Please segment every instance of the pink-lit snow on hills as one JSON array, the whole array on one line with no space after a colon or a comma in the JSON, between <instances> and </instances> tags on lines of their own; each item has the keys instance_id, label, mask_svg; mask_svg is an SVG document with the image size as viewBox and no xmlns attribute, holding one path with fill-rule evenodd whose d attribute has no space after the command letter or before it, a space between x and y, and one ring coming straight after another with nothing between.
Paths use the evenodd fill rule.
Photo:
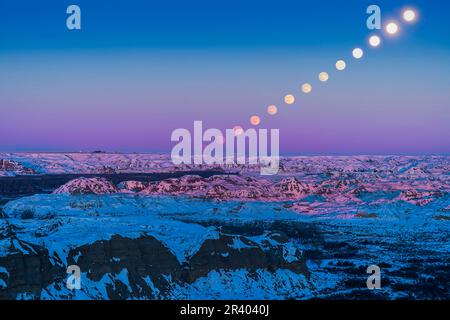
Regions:
<instances>
[{"instance_id":1,"label":"pink-lit snow on hills","mask_svg":"<svg viewBox=\"0 0 450 320\"><path fill-rule=\"evenodd\" d=\"M409 180L398 182L389 182L383 181L379 183L369 176L359 179L351 179L344 177L334 177L321 180L305 182L300 178L294 177L286 177L277 181L248 176L226 175L221 175L204 178L194 175L186 175L180 178L172 178L153 182L127 181L121 182L117 186L103 178L81 178L73 180L57 189L54 193L75 195L86 194L109 194L116 193L133 194L141 196L167 196L200 198L221 201L249 201L272 202L285 202L284 207L297 212L309 214L323 214L342 211L344 215L352 212L356 214L359 207L369 204L391 204L399 201L408 203L418 206L425 206L443 197L449 193L449 185L445 182L438 185L435 180L433 184L437 188L431 191L429 181L423 181L423 185L417 184L412 188ZM359 217L368 217L365 213Z\"/></svg>"},{"instance_id":2,"label":"pink-lit snow on hills","mask_svg":"<svg viewBox=\"0 0 450 320\"><path fill-rule=\"evenodd\" d=\"M0 160L13 161L20 164L25 168L17 168L17 170L5 170L0 167L0 176L22 175L35 173L44 174L98 174L129 173L152 173L182 171L209 169L211 168L207 166L194 166L184 165L175 167L171 161L169 154L133 154L111 153L81 153L0 153ZM28 172L33 169L36 172Z\"/></svg>"},{"instance_id":3,"label":"pink-lit snow on hills","mask_svg":"<svg viewBox=\"0 0 450 320\"><path fill-rule=\"evenodd\" d=\"M146 173L220 169L232 172L238 172L242 174L258 174L261 168L256 165L238 165L222 167L215 165L173 165L169 154L80 153L0 153L0 175L47 174L62 174L66 173L87 174L118 173ZM413 178L417 179L435 176L449 175L450 169L450 156L297 156L295 157L281 157L280 162L280 174L326 174L330 175L368 173L372 173L374 177L378 176L382 177L393 174L401 178Z\"/></svg>"},{"instance_id":4,"label":"pink-lit snow on hills","mask_svg":"<svg viewBox=\"0 0 450 320\"><path fill-rule=\"evenodd\" d=\"M439 156L304 156L302 157L283 157L280 162L280 171L278 175L265 177L259 176L259 166L237 166L220 168L226 173L233 173L204 178L192 175L152 182L132 181L124 181L116 185L102 178L81 178L71 181L57 189L54 193L91 194L131 193L142 196L160 195L183 196L224 201L232 200L241 201L260 201L269 202L292 201L288 205L295 211L311 213L319 212L327 203L336 212L340 206L348 207L367 204L405 202L418 206L425 206L449 193L450 189L450 157ZM34 153L17 153L15 154L0 154L1 175L75 173L80 174L129 173L151 173L219 169L213 166L174 166L168 155L158 154L56 153L52 154Z\"/></svg>"},{"instance_id":5,"label":"pink-lit snow on hills","mask_svg":"<svg viewBox=\"0 0 450 320\"><path fill-rule=\"evenodd\" d=\"M86 178L82 177L70 181L57 189L52 193L57 194L62 194L69 193L73 195L92 194L110 194L117 193L119 189L109 181L103 178Z\"/></svg>"},{"instance_id":6,"label":"pink-lit snow on hills","mask_svg":"<svg viewBox=\"0 0 450 320\"><path fill-rule=\"evenodd\" d=\"M62 194L66 193L74 195L79 194L103 194L136 192L142 195L161 195L188 196L210 198L217 200L254 200L267 201L294 200L314 192L314 186L300 182L297 178L287 178L275 183L269 180L261 179L257 179L253 177L243 177L235 175L221 175L204 178L194 175L186 175L180 178L172 178L154 182L127 181L120 183L117 187L107 180L103 178L77 178L67 183L54 191L54 194Z\"/></svg>"},{"instance_id":7,"label":"pink-lit snow on hills","mask_svg":"<svg viewBox=\"0 0 450 320\"><path fill-rule=\"evenodd\" d=\"M0 158L0 176L7 176L20 174L24 175L35 174L37 173L32 169L26 167L20 163L16 161L13 160L3 159Z\"/></svg>"},{"instance_id":8,"label":"pink-lit snow on hills","mask_svg":"<svg viewBox=\"0 0 450 320\"><path fill-rule=\"evenodd\" d=\"M0 211L0 277L0 297L15 298L32 291L33 297L46 299L65 298L161 298L216 299L241 297L257 299L274 298L290 299L319 298L372 297L373 292L366 289L367 266L375 264L383 267L383 290L376 292L390 298L447 298L448 294L450 197L450 157L284 157L279 175L262 177L257 167L234 167L204 175L197 171L211 169L207 166L192 168L174 167L166 155L76 154L1 154L3 175L75 173L72 177L43 192L7 201ZM67 265L78 264L83 271L84 291L69 292L64 285ZM37 274L40 281L23 287L23 276L36 273L34 261L41 261L44 267ZM173 175L128 175L103 173L129 173L170 172L179 170L192 172ZM4 183L18 180L46 180L49 176L0 178ZM18 257L24 262L25 268L16 269Z\"/></svg>"}]
</instances>

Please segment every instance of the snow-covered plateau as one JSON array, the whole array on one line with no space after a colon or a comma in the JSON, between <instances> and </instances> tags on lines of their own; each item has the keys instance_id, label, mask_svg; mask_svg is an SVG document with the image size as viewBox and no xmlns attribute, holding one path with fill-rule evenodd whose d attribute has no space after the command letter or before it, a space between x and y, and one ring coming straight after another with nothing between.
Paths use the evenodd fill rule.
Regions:
<instances>
[{"instance_id":1,"label":"snow-covered plateau","mask_svg":"<svg viewBox=\"0 0 450 320\"><path fill-rule=\"evenodd\" d=\"M0 154L0 195L3 199L0 215L0 299L342 299L450 299L450 157L361 156L357 157L290 157L282 159L280 175L262 178L257 168L245 166L232 168L192 167L175 168L166 155L85 153L59 154L22 154ZM381 268L381 290L367 290L367 266L376 265ZM77 265L81 271L81 290L71 290L66 287L68 265ZM158 173L173 174L168 176L153 176Z\"/></svg>"}]
</instances>

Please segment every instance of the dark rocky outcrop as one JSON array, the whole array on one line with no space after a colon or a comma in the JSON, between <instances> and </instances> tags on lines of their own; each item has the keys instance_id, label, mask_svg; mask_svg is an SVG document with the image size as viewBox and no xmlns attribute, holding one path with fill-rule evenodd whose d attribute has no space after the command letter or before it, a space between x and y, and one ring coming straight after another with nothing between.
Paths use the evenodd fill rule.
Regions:
<instances>
[{"instance_id":1,"label":"dark rocky outcrop","mask_svg":"<svg viewBox=\"0 0 450 320\"><path fill-rule=\"evenodd\" d=\"M168 297L173 284L190 284L214 270L230 271L244 269L251 273L261 269L273 272L279 269L287 269L299 274L308 275L305 261L299 252L295 253L298 259L289 263L284 258L283 245L288 238L278 233L270 236L270 242L256 243L243 236L222 234L220 238L206 240L197 252L181 264L175 255L157 239L147 234L135 239L114 235L111 239L98 241L71 249L68 255L67 265L78 265L89 281L100 282L106 277L111 280L104 285L109 299L136 299L140 298L153 299ZM0 264L10 274L0 273L0 279L6 283L6 288L0 288L0 299L13 299L24 296L38 299L42 290L52 283L57 288L64 288L66 279L66 267L58 257L51 257L45 248L25 243L14 236L14 232L10 229L10 243L9 254L5 257L0 257ZM116 278L126 268L128 284ZM235 247L235 241L242 243L242 247Z\"/></svg>"},{"instance_id":2,"label":"dark rocky outcrop","mask_svg":"<svg viewBox=\"0 0 450 320\"><path fill-rule=\"evenodd\" d=\"M35 298L39 298L42 290L52 283L64 283L65 279L65 269L52 264L49 253L45 248L22 241L13 236L8 239L10 244L9 249L9 254L0 258L0 266L8 272L0 273L0 279L6 284L6 288L0 288L0 300L7 299L14 299L22 297Z\"/></svg>"}]
</instances>

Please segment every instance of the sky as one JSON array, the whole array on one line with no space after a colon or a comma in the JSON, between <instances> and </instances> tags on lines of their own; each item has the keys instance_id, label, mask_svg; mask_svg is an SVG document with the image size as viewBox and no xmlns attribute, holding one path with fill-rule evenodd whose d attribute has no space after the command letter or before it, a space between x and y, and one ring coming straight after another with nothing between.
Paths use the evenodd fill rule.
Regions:
<instances>
[{"instance_id":1,"label":"sky","mask_svg":"<svg viewBox=\"0 0 450 320\"><path fill-rule=\"evenodd\" d=\"M280 150L282 154L450 154L450 2L417 0L379 0L375 2L360 0L309 1L297 0L218 0L126 1L74 0L0 1L0 151L86 151L99 150L125 152L170 151L174 144L170 139L171 132L178 128L192 129L194 120L202 120L204 128L250 127L249 116L261 116L260 128L280 128ZM372 4L380 5L384 24L399 17L403 8L410 6L419 12L419 20L413 25L401 24L399 34L390 38L382 31L371 32L366 26L366 8ZM72 4L80 5L82 29L69 31L66 26L66 8ZM382 35L382 45L375 49L367 47L367 38L373 33ZM360 60L352 59L351 52L354 47L364 48L365 56ZM313 84L313 92L307 96L298 89L305 81ZM338 58L347 61L347 69L340 73L333 67ZM298 98L294 105L285 105L282 98L290 92ZM321 84L316 77L320 71L330 72L330 81ZM273 103L279 108L276 116L268 116L265 108Z\"/></svg>"}]
</instances>

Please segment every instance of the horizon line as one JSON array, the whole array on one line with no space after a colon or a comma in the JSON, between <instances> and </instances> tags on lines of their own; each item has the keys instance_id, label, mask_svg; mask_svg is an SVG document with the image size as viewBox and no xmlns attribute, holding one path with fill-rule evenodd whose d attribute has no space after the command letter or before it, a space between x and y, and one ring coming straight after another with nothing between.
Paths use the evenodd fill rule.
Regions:
<instances>
[{"instance_id":1,"label":"horizon line","mask_svg":"<svg viewBox=\"0 0 450 320\"><path fill-rule=\"evenodd\" d=\"M288 152L280 155L280 157L310 156L311 157L317 156L317 157L321 156L325 157L330 156L352 157L373 156L382 156L386 157L393 156L412 156L410 157L419 156L450 156L450 152L444 153L377 153L338 153L334 152L326 153L302 153ZM8 151L0 150L0 154L4 153L15 154L67 154L71 153L76 154L143 154L141 155L149 154L165 154L170 155L172 151L106 151L100 150L86 151L82 150L78 151Z\"/></svg>"}]
</instances>

